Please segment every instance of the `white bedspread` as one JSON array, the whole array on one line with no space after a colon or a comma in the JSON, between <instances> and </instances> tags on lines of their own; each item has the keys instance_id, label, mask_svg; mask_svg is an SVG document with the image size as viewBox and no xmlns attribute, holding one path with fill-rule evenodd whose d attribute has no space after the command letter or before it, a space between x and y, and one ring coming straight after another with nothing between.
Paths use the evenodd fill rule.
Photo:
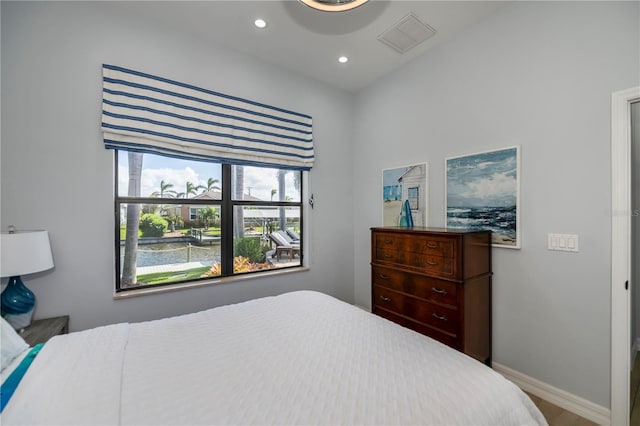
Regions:
<instances>
[{"instance_id":1,"label":"white bedspread","mask_svg":"<svg viewBox=\"0 0 640 426\"><path fill-rule=\"evenodd\" d=\"M545 420L527 396L513 384L482 364L437 342L321 293L302 291L246 302L173 318L136 324L121 324L57 337L49 341L34 362L2 415L2 424L120 424L124 425L269 424L294 424L529 425L546 424Z\"/></svg>"},{"instance_id":2,"label":"white bedspread","mask_svg":"<svg viewBox=\"0 0 640 426\"><path fill-rule=\"evenodd\" d=\"M119 423L119 417L121 374L129 328L129 324L118 324L52 338L47 342L30 367L1 416L1 424L48 425L114 425Z\"/></svg>"}]
</instances>

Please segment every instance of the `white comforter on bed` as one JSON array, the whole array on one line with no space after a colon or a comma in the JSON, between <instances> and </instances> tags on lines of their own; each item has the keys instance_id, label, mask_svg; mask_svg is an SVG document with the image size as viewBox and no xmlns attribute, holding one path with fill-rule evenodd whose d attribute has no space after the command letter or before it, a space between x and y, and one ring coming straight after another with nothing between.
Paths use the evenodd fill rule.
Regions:
<instances>
[{"instance_id":1,"label":"white comforter on bed","mask_svg":"<svg viewBox=\"0 0 640 426\"><path fill-rule=\"evenodd\" d=\"M183 316L136 324L119 324L55 337L47 343L30 368L2 415L2 424L93 425L296 424L527 425L547 424L540 412L520 389L486 366L433 340L321 293L302 291L222 307Z\"/></svg>"}]
</instances>

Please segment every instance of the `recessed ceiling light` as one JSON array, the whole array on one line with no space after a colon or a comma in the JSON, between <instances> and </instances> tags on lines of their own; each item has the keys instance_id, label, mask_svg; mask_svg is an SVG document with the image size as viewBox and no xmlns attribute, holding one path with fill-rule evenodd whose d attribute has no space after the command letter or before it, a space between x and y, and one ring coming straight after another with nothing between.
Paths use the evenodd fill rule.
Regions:
<instances>
[{"instance_id":1,"label":"recessed ceiling light","mask_svg":"<svg viewBox=\"0 0 640 426\"><path fill-rule=\"evenodd\" d=\"M345 56L341 56L338 58L338 62L343 63L344 63L348 62L349 58Z\"/></svg>"},{"instance_id":2,"label":"recessed ceiling light","mask_svg":"<svg viewBox=\"0 0 640 426\"><path fill-rule=\"evenodd\" d=\"M256 27L261 29L266 27L267 25L266 21L262 19L259 18L254 21L254 24Z\"/></svg>"},{"instance_id":3,"label":"recessed ceiling light","mask_svg":"<svg viewBox=\"0 0 640 426\"><path fill-rule=\"evenodd\" d=\"M347 11L355 8L367 2L369 0L298 0L308 6L321 11L334 12Z\"/></svg>"}]
</instances>

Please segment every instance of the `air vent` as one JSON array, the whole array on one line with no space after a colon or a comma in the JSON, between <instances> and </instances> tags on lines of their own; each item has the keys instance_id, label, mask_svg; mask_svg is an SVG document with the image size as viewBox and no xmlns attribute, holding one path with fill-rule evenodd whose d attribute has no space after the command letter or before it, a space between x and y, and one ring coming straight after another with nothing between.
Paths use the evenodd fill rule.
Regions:
<instances>
[{"instance_id":1,"label":"air vent","mask_svg":"<svg viewBox=\"0 0 640 426\"><path fill-rule=\"evenodd\" d=\"M378 36L378 40L401 53L405 53L434 35L437 31L425 23L413 13L409 13L396 24Z\"/></svg>"}]
</instances>

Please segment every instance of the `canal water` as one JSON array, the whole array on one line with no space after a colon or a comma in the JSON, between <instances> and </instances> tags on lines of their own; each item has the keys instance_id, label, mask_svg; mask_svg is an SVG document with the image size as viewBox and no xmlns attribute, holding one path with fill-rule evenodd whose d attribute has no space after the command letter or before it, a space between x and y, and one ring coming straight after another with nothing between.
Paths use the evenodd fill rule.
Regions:
<instances>
[{"instance_id":1,"label":"canal water","mask_svg":"<svg viewBox=\"0 0 640 426\"><path fill-rule=\"evenodd\" d=\"M191 245L185 242L174 242L172 243L163 243L138 245L137 258L136 266L140 267L161 265L190 262L209 261L220 262L220 244L216 243L201 246ZM121 261L121 266L124 258L124 250L122 250Z\"/></svg>"}]
</instances>

